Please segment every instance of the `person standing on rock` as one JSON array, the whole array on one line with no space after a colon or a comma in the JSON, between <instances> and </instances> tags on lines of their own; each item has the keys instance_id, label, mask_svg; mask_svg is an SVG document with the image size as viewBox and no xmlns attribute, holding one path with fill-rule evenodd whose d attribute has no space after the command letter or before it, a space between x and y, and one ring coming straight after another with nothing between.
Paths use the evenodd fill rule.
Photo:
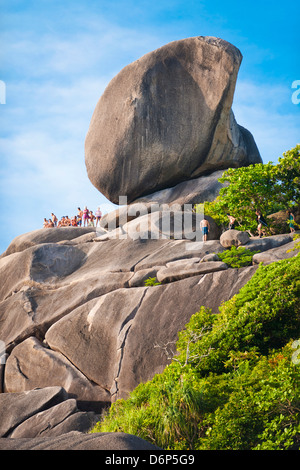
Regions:
<instances>
[{"instance_id":1,"label":"person standing on rock","mask_svg":"<svg viewBox=\"0 0 300 470\"><path fill-rule=\"evenodd\" d=\"M86 205L83 211L83 217L82 215L83 221L83 226L85 227L87 223L87 227L88 226L89 216L89 210L88 210Z\"/></svg>"},{"instance_id":2,"label":"person standing on rock","mask_svg":"<svg viewBox=\"0 0 300 470\"><path fill-rule=\"evenodd\" d=\"M57 224L58 220L55 214L53 213L51 213L52 221L54 225L54 227L57 227Z\"/></svg>"},{"instance_id":3,"label":"person standing on rock","mask_svg":"<svg viewBox=\"0 0 300 470\"><path fill-rule=\"evenodd\" d=\"M96 227L97 227L98 221L100 226L100 222L102 215L102 211L101 213L100 207L98 207L95 213L96 221Z\"/></svg>"},{"instance_id":4,"label":"person standing on rock","mask_svg":"<svg viewBox=\"0 0 300 470\"><path fill-rule=\"evenodd\" d=\"M83 212L80 208L79 206L77 210L78 213L77 218L77 222L78 226L80 226L81 228L82 222Z\"/></svg>"},{"instance_id":5,"label":"person standing on rock","mask_svg":"<svg viewBox=\"0 0 300 470\"><path fill-rule=\"evenodd\" d=\"M293 233L295 232L295 225L294 227L295 220L294 215L290 209L288 211L288 216L290 232Z\"/></svg>"},{"instance_id":6,"label":"person standing on rock","mask_svg":"<svg viewBox=\"0 0 300 470\"><path fill-rule=\"evenodd\" d=\"M259 238L261 238L262 229L262 225L263 226L267 227L267 223L262 214L260 210L256 210L257 221L258 223L257 229L259 234Z\"/></svg>"},{"instance_id":7,"label":"person standing on rock","mask_svg":"<svg viewBox=\"0 0 300 470\"><path fill-rule=\"evenodd\" d=\"M208 220L205 219L205 216L201 221L200 223L200 227L202 231L203 237L203 242L207 241L207 237L210 229L210 226Z\"/></svg>"},{"instance_id":8,"label":"person standing on rock","mask_svg":"<svg viewBox=\"0 0 300 470\"><path fill-rule=\"evenodd\" d=\"M229 214L227 214L227 215L229 219L229 230L233 230L235 228L235 224L236 220L234 217Z\"/></svg>"},{"instance_id":9,"label":"person standing on rock","mask_svg":"<svg viewBox=\"0 0 300 470\"><path fill-rule=\"evenodd\" d=\"M92 210L91 212L90 210L89 215L89 224L90 226L94 226L94 221L95 217Z\"/></svg>"}]
</instances>

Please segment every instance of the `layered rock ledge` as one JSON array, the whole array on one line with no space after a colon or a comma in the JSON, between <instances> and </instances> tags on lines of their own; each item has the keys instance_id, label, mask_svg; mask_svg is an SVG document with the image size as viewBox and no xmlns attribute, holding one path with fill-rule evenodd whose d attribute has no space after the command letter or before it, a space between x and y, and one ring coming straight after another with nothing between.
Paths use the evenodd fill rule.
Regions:
<instances>
[{"instance_id":1,"label":"layered rock ledge","mask_svg":"<svg viewBox=\"0 0 300 470\"><path fill-rule=\"evenodd\" d=\"M0 429L0 449L111 448L116 445L123 449L142 448L148 445L129 436L91 436L86 434L103 410L118 398L125 398L140 383L151 379L155 374L163 371L171 358L165 354L165 344L175 345L178 331L182 330L191 317L202 305L217 313L222 302L231 298L254 274L260 261L267 263L294 256L292 235L279 235L256 240L233 232L226 234L226 240L193 241L186 239L165 239L162 232L158 238L103 238L103 230L69 229L43 229L17 237L0 259L0 337L2 346L0 372L0 405L2 419ZM217 255L225 249L228 239L245 243L249 249L262 252L253 257L254 265L245 268L232 269L220 261ZM144 285L144 281L154 276L161 284L153 287Z\"/></svg>"}]
</instances>

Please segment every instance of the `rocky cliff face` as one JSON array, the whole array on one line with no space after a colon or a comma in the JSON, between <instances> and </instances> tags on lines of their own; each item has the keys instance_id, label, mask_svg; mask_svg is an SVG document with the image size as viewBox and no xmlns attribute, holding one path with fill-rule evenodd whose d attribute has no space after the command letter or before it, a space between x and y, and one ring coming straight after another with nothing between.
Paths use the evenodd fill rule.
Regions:
<instances>
[{"instance_id":1,"label":"rocky cliff face","mask_svg":"<svg viewBox=\"0 0 300 470\"><path fill-rule=\"evenodd\" d=\"M232 269L218 260L215 254L225 249L228 244L241 243L241 237L226 237L226 241L210 240L206 242L163 238L161 233L157 238L118 238L104 237L102 230L67 228L59 229L43 229L17 237L0 259L1 294L0 311L0 343L5 346L1 362L1 396L8 396L16 400L20 394L36 389L61 388L66 395L63 416L73 416L62 425L61 420L46 431L37 427L36 436L54 435L61 429L63 433L75 430L84 431L102 409L118 398L124 398L140 383L148 380L163 370L174 353L177 334L202 305L211 308L216 314L221 303L230 298L248 281L257 269L257 264L246 268ZM291 235L280 235L263 239L243 240L251 250L263 250L256 260L268 262L296 254L286 252L293 244ZM10 424L4 435L14 437L32 437L30 423L24 424L29 417L25 415L24 421ZM144 280L154 276L163 283L154 287L144 285Z\"/></svg>"},{"instance_id":2,"label":"rocky cliff face","mask_svg":"<svg viewBox=\"0 0 300 470\"><path fill-rule=\"evenodd\" d=\"M240 51L232 45L221 39L201 36L172 42L144 56L126 67L110 82L98 103L94 112L86 138L85 147L86 166L89 178L99 191L114 203L119 203L119 196L126 196L129 203L141 197L226 168L244 166L262 161L251 133L237 124L231 109L236 80L242 57ZM201 200L201 188L198 192Z\"/></svg>"},{"instance_id":3,"label":"rocky cliff face","mask_svg":"<svg viewBox=\"0 0 300 470\"><path fill-rule=\"evenodd\" d=\"M119 203L119 196L126 196L126 203L136 202L104 216L99 229L73 227L42 229L17 237L0 257L0 407L1 411L0 448L13 449L24 448L71 448L150 449L148 445L131 436L83 436L100 412L118 398L125 398L140 383L163 371L174 353L178 333L201 306L209 307L217 315L220 304L234 296L256 271L258 262L270 262L295 254L286 250L293 246L291 235L279 235L256 241L232 232L221 237L220 229L211 218L208 241L203 242L198 217L182 205L215 199L221 186L218 180L223 169L261 162L252 134L235 122L231 106L241 55L235 47L220 39L199 37L174 42L148 54L124 69L111 82L97 105L86 140L86 165L91 182L113 202ZM216 256L227 247L243 243L252 250L261 250L253 266L232 270ZM156 277L161 285L145 286L145 280Z\"/></svg>"}]
</instances>

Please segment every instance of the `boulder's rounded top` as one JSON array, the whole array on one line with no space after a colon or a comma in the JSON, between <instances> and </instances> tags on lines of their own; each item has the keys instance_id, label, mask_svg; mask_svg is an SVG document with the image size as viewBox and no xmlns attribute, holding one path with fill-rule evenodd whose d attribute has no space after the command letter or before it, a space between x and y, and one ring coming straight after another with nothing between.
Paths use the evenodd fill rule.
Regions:
<instances>
[{"instance_id":1,"label":"boulder's rounded top","mask_svg":"<svg viewBox=\"0 0 300 470\"><path fill-rule=\"evenodd\" d=\"M94 186L110 200L118 204L119 196L127 196L129 202L159 190L172 187L182 182L229 167L243 166L262 161L252 136L247 135L247 139L235 121L231 108L236 80L242 57L240 50L223 39L207 36L199 36L174 41L146 54L125 67L111 80L97 104L91 120L85 143L85 159L88 175Z\"/></svg>"}]
</instances>

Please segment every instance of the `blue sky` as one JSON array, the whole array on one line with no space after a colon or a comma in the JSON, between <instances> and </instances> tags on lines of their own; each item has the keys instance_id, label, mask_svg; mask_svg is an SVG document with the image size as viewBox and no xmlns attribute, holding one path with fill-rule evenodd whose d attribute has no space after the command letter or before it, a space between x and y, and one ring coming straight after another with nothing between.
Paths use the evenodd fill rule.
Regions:
<instances>
[{"instance_id":1,"label":"blue sky","mask_svg":"<svg viewBox=\"0 0 300 470\"><path fill-rule=\"evenodd\" d=\"M109 81L125 66L146 53L174 40L203 35L220 37L232 43L242 51L243 59L238 78L233 107L237 122L252 131L264 162L275 161L286 151L300 142L300 106L292 103L292 82L300 80L299 59L299 7L295 1L247 0L240 1L144 0L90 1L24 0L0 0L0 79L6 85L6 100L0 104L0 187L1 213L0 253L4 251L15 236L42 227L43 217L50 217L52 210L58 217L76 214L77 207L86 205L94 211L99 204L105 213L113 207L93 186L87 176L84 161L84 141L95 106Z\"/></svg>"}]
</instances>

